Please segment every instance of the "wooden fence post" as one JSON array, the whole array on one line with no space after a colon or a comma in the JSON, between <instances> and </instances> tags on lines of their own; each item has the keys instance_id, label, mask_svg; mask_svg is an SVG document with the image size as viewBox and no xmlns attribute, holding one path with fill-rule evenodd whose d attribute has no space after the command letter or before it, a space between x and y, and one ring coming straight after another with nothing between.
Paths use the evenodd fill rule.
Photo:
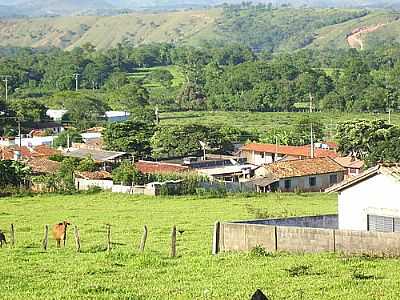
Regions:
<instances>
[{"instance_id":1,"label":"wooden fence post","mask_svg":"<svg viewBox=\"0 0 400 300\"><path fill-rule=\"evenodd\" d=\"M76 249L78 253L80 252L81 244L80 236L79 234L79 230L77 226L75 224L74 228L74 232L76 244Z\"/></svg>"},{"instance_id":2,"label":"wooden fence post","mask_svg":"<svg viewBox=\"0 0 400 300\"><path fill-rule=\"evenodd\" d=\"M213 237L212 246L212 255L216 255L219 253L220 249L220 223L218 220L214 225Z\"/></svg>"},{"instance_id":3,"label":"wooden fence post","mask_svg":"<svg viewBox=\"0 0 400 300\"><path fill-rule=\"evenodd\" d=\"M112 248L111 239L111 225L109 224L105 225L107 226L107 251L110 252Z\"/></svg>"},{"instance_id":4,"label":"wooden fence post","mask_svg":"<svg viewBox=\"0 0 400 300\"><path fill-rule=\"evenodd\" d=\"M141 241L139 249L140 249L140 252L144 252L145 247L147 239L148 233L148 229L146 225L144 225L143 231L143 235Z\"/></svg>"},{"instance_id":5,"label":"wooden fence post","mask_svg":"<svg viewBox=\"0 0 400 300\"><path fill-rule=\"evenodd\" d=\"M11 224L10 229L11 234L10 241L11 246L14 247L15 245L15 231L14 224Z\"/></svg>"},{"instance_id":6,"label":"wooden fence post","mask_svg":"<svg viewBox=\"0 0 400 300\"><path fill-rule=\"evenodd\" d=\"M171 257L176 257L176 243L177 235L176 226L174 225L172 229L171 236Z\"/></svg>"},{"instance_id":7,"label":"wooden fence post","mask_svg":"<svg viewBox=\"0 0 400 300\"><path fill-rule=\"evenodd\" d=\"M43 248L46 252L47 251L48 245L48 235L49 225L45 225L44 236L42 243Z\"/></svg>"}]
</instances>

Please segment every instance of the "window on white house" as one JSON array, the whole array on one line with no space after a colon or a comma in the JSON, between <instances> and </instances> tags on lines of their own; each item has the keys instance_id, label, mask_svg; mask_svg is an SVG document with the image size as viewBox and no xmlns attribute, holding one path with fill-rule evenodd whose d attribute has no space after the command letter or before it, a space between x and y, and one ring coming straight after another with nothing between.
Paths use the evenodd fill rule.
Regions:
<instances>
[{"instance_id":1,"label":"window on white house","mask_svg":"<svg viewBox=\"0 0 400 300\"><path fill-rule=\"evenodd\" d=\"M265 155L266 154L262 153L260 155L263 160L265 156Z\"/></svg>"},{"instance_id":2,"label":"window on white house","mask_svg":"<svg viewBox=\"0 0 400 300\"><path fill-rule=\"evenodd\" d=\"M284 184L285 189L290 189L291 187L291 180L286 180L285 179Z\"/></svg>"},{"instance_id":3,"label":"window on white house","mask_svg":"<svg viewBox=\"0 0 400 300\"><path fill-rule=\"evenodd\" d=\"M309 185L312 186L316 186L316 177L310 177L309 180Z\"/></svg>"},{"instance_id":4,"label":"window on white house","mask_svg":"<svg viewBox=\"0 0 400 300\"><path fill-rule=\"evenodd\" d=\"M367 226L369 231L382 232L400 232L400 218L391 217L374 215L368 215L367 218L368 226Z\"/></svg>"},{"instance_id":5,"label":"window on white house","mask_svg":"<svg viewBox=\"0 0 400 300\"><path fill-rule=\"evenodd\" d=\"M330 174L330 184L336 184L338 182L338 178L336 174L332 174L331 176Z\"/></svg>"}]
</instances>

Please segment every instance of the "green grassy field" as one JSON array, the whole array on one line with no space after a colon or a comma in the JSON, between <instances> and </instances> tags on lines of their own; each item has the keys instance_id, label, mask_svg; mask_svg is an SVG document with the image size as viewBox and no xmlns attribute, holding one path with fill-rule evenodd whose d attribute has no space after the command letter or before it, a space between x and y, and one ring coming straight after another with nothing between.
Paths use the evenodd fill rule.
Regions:
<instances>
[{"instance_id":1,"label":"green grassy field","mask_svg":"<svg viewBox=\"0 0 400 300\"><path fill-rule=\"evenodd\" d=\"M283 253L264 256L242 253L225 253L214 257L210 254L212 227L215 220L223 221L277 216L310 215L336 212L336 196L321 194L280 194L271 194L255 197L238 196L221 199L198 198L194 197L156 198L101 193L92 195L44 196L0 199L0 226L4 231L12 221L16 227L17 244L15 249L6 248L0 249L0 281L1 299L227 299L250 299L250 294L260 287L273 299L398 299L400 295L398 288L400 262L395 259L378 259L362 257L348 257L331 254L287 254ZM56 250L54 241L50 240L50 249L45 253L40 248L44 224L53 224L65 219L79 226L82 240L82 253L75 253L71 229L66 249ZM169 258L169 234L174 224L185 232L178 236L178 258ZM145 254L138 253L137 248L144 223L149 226L149 237ZM115 244L111 254L105 252L107 223L112 224L112 239Z\"/></svg>"},{"instance_id":2,"label":"green grassy field","mask_svg":"<svg viewBox=\"0 0 400 300\"><path fill-rule=\"evenodd\" d=\"M170 124L197 124L221 126L231 126L254 131L264 131L282 127L287 128L293 126L297 120L308 113L290 112L227 112L216 111L218 112L183 112L163 113L161 117L161 124L169 125ZM337 123L341 121L352 120L361 118L368 119L388 119L388 114L358 113L328 113L330 112L320 113L317 112L312 114L324 124L327 136L333 135L335 131ZM400 114L392 114L391 119L392 124L400 125Z\"/></svg>"},{"instance_id":3,"label":"green grassy field","mask_svg":"<svg viewBox=\"0 0 400 300\"><path fill-rule=\"evenodd\" d=\"M181 86L184 82L185 81L183 72L182 71L178 66L170 65L172 66L164 66L148 68L137 68L134 73L129 73L129 78L142 80L146 80L146 77L148 82L145 82L144 86L148 88L157 88L161 87L161 86L160 82L156 82L152 81L150 77L151 73L157 70L165 70L170 72L173 77L172 82L172 87L177 87Z\"/></svg>"}]
</instances>

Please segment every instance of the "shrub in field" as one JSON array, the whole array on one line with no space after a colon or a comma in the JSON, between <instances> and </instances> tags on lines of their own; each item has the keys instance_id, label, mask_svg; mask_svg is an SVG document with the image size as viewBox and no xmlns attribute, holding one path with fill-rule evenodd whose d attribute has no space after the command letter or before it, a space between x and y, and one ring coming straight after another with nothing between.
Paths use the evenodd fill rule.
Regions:
<instances>
[{"instance_id":1,"label":"shrub in field","mask_svg":"<svg viewBox=\"0 0 400 300\"><path fill-rule=\"evenodd\" d=\"M291 277L297 277L301 276L310 275L311 273L311 267L308 265L295 265L285 270L289 273L290 278Z\"/></svg>"},{"instance_id":2,"label":"shrub in field","mask_svg":"<svg viewBox=\"0 0 400 300\"><path fill-rule=\"evenodd\" d=\"M265 248L259 245L255 246L257 247L252 248L249 254L254 257L263 257L272 256L272 253L268 252Z\"/></svg>"}]
</instances>

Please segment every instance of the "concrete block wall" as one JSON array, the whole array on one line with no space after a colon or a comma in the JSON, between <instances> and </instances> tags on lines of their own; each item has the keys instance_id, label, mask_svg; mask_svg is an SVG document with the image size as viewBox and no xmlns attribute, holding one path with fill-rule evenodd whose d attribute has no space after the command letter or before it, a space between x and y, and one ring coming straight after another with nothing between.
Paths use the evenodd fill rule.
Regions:
<instances>
[{"instance_id":1,"label":"concrete block wall","mask_svg":"<svg viewBox=\"0 0 400 300\"><path fill-rule=\"evenodd\" d=\"M241 222L237 223L255 224L270 225L283 226L306 227L316 228L333 229L338 229L338 215L334 214L330 215L311 216L301 217L295 217L274 219L260 220L249 221Z\"/></svg>"},{"instance_id":2,"label":"concrete block wall","mask_svg":"<svg viewBox=\"0 0 400 300\"><path fill-rule=\"evenodd\" d=\"M307 253L324 252L340 252L352 254L370 254L381 255L400 256L400 233L384 233L360 231L354 231L300 227L281 226L239 223L224 223L220 225L219 240L219 249L222 251L249 251L259 245L269 252L281 251Z\"/></svg>"}]
</instances>

